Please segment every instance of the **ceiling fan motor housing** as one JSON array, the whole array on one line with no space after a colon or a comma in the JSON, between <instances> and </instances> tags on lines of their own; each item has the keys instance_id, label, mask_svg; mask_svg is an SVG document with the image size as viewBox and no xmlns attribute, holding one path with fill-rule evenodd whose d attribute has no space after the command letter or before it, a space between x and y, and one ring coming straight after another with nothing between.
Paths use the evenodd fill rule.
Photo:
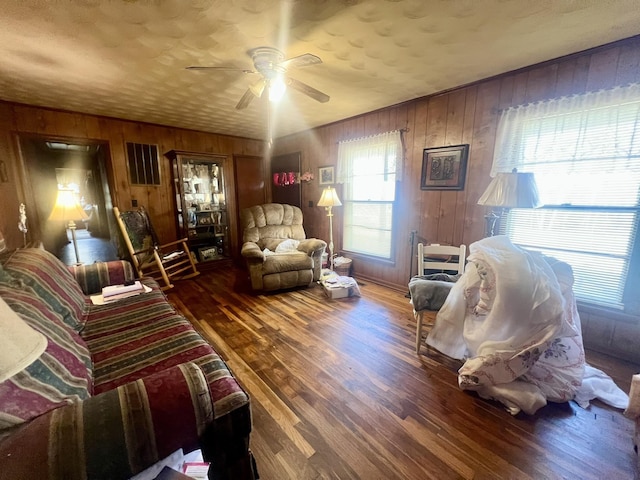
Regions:
<instances>
[{"instance_id":1,"label":"ceiling fan motor housing","mask_svg":"<svg viewBox=\"0 0 640 480\"><path fill-rule=\"evenodd\" d=\"M272 47L259 47L249 50L248 53L252 59L256 70L267 79L270 80L282 75L286 71L285 67L281 65L285 58L283 53L277 49Z\"/></svg>"}]
</instances>

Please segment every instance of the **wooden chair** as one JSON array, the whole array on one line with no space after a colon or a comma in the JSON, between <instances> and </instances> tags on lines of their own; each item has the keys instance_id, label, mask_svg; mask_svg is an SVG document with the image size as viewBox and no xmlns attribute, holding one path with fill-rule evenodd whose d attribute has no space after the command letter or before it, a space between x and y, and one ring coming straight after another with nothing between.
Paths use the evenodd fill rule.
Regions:
<instances>
[{"instance_id":1,"label":"wooden chair","mask_svg":"<svg viewBox=\"0 0 640 480\"><path fill-rule=\"evenodd\" d=\"M121 211L116 207L112 208L131 258L132 263L139 277L147 276L155 279L161 286L162 291L173 287L172 280L191 278L200 275L188 247L187 238L183 238L166 244L160 245L147 212L143 207L133 211Z\"/></svg>"},{"instance_id":2,"label":"wooden chair","mask_svg":"<svg viewBox=\"0 0 640 480\"><path fill-rule=\"evenodd\" d=\"M435 273L461 274L464 272L466 257L466 245L455 246L427 245L420 243L418 245L418 276L431 275ZM416 310L416 305L414 302L414 317L416 320L416 353L419 353L422 337L423 318L424 313L427 309ZM436 280L421 280L424 282L431 282L431 284L425 284L425 286L438 288L442 288L445 299L450 287L449 282L440 282ZM436 309L440 308L441 304L439 303Z\"/></svg>"}]
</instances>

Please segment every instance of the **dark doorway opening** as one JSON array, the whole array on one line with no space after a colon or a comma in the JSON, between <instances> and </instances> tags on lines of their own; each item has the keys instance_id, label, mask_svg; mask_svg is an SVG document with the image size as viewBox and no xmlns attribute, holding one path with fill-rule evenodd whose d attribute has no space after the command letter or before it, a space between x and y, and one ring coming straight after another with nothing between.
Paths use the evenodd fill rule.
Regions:
<instances>
[{"instance_id":1,"label":"dark doorway opening","mask_svg":"<svg viewBox=\"0 0 640 480\"><path fill-rule=\"evenodd\" d=\"M25 197L30 204L26 204L29 214L28 225L32 242L39 244L69 265L77 262L67 222L50 221L49 216L55 204L59 189L69 189L73 191L78 204L86 214L75 220L77 244L81 263L92 263L96 261L107 261L117 258L117 238L108 216L113 209L107 172L107 163L110 159L107 143L82 140L37 137L29 136L19 138L25 170Z\"/></svg>"}]
</instances>

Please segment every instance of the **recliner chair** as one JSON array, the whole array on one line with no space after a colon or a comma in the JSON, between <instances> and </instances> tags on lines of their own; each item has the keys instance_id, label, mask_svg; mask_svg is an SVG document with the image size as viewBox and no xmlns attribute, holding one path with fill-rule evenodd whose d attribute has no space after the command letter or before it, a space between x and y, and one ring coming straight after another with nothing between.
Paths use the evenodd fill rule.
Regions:
<instances>
[{"instance_id":1,"label":"recliner chair","mask_svg":"<svg viewBox=\"0 0 640 480\"><path fill-rule=\"evenodd\" d=\"M270 291L310 285L320 279L322 255L326 247L326 241L313 238L307 239L304 231L302 211L299 207L285 204L270 203L251 207L242 210L241 219L243 230L243 243L241 254L245 260L250 274L252 289L258 291Z\"/></svg>"}]
</instances>

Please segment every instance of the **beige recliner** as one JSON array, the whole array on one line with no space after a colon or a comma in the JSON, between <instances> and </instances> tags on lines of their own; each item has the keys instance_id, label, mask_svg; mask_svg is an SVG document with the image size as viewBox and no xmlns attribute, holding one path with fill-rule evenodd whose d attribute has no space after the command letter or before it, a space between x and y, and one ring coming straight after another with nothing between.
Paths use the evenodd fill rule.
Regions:
<instances>
[{"instance_id":1,"label":"beige recliner","mask_svg":"<svg viewBox=\"0 0 640 480\"><path fill-rule=\"evenodd\" d=\"M320 278L322 255L326 247L326 241L312 238L307 240L303 226L303 218L301 209L292 205L271 203L252 207L242 210L241 219L243 230L243 243L241 254L245 259L249 270L253 290L270 291L301 286L309 286Z\"/></svg>"}]
</instances>

